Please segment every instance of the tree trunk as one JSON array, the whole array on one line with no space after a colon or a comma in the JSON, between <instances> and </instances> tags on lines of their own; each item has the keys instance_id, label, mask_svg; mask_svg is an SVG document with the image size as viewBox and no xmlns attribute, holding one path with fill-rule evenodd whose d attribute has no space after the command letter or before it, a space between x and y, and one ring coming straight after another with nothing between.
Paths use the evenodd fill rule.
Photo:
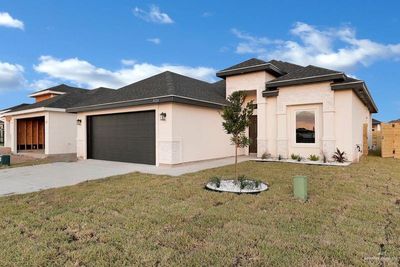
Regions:
<instances>
[{"instance_id":1,"label":"tree trunk","mask_svg":"<svg viewBox=\"0 0 400 267\"><path fill-rule=\"evenodd\" d=\"M238 147L239 146L235 145L235 178L237 181L238 177L237 166L237 161Z\"/></svg>"}]
</instances>

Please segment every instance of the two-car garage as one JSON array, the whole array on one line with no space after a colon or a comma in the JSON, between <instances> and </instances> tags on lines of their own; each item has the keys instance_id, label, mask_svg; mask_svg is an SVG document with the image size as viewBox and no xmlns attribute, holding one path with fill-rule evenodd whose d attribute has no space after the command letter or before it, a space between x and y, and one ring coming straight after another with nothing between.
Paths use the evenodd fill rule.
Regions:
<instances>
[{"instance_id":1,"label":"two-car garage","mask_svg":"<svg viewBox=\"0 0 400 267\"><path fill-rule=\"evenodd\" d=\"M127 162L156 165L156 133L155 110L151 111L147 111L90 116L87 117L87 157L92 159Z\"/></svg>"}]
</instances>

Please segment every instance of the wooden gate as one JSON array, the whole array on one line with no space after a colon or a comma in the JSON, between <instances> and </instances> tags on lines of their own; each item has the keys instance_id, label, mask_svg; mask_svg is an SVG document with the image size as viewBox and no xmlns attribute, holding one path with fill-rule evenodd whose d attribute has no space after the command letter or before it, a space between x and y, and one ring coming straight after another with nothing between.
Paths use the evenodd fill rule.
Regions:
<instances>
[{"instance_id":1,"label":"wooden gate","mask_svg":"<svg viewBox=\"0 0 400 267\"><path fill-rule=\"evenodd\" d=\"M381 145L381 153L382 157L391 157L395 158L400 159L400 123L382 123L381 126L381 140L382 138Z\"/></svg>"},{"instance_id":2,"label":"wooden gate","mask_svg":"<svg viewBox=\"0 0 400 267\"><path fill-rule=\"evenodd\" d=\"M363 155L366 156L368 155L368 150L369 152L368 145L368 124L364 124L363 127L363 146L362 151L363 149Z\"/></svg>"}]
</instances>

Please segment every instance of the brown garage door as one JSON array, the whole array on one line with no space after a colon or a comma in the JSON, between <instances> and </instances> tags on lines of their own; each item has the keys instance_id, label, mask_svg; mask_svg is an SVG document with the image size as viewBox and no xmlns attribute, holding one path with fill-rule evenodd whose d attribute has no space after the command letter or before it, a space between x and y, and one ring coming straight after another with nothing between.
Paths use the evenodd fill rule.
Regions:
<instances>
[{"instance_id":1,"label":"brown garage door","mask_svg":"<svg viewBox=\"0 0 400 267\"><path fill-rule=\"evenodd\" d=\"M87 131L88 143L87 152L88 150L88 158L93 159L116 161L136 163L149 164L154 165L156 161L155 152L155 111L147 111L145 112L140 112L93 116L88 117Z\"/></svg>"}]
</instances>

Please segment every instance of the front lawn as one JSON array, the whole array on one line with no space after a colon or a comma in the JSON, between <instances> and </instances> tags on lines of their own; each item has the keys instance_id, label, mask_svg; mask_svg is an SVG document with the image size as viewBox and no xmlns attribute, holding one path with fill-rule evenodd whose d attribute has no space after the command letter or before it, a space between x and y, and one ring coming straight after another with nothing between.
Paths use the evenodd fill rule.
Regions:
<instances>
[{"instance_id":1,"label":"front lawn","mask_svg":"<svg viewBox=\"0 0 400 267\"><path fill-rule=\"evenodd\" d=\"M74 186L18 196L0 198L0 266L53 266L57 265L78 266L170 265L174 266L213 265L229 266L258 265L277 266L344 265L379 265L379 253L384 257L380 260L390 266L400 264L400 160L369 157L360 163L347 167L328 167L291 164L246 162L239 164L239 172L253 178L257 178L269 183L271 189L258 195L240 195L207 191L202 188L210 177L216 175L232 175L234 170L231 166L175 177L148 175L138 173L89 182ZM302 203L292 198L292 175L308 175L310 202Z\"/></svg>"}]
</instances>

